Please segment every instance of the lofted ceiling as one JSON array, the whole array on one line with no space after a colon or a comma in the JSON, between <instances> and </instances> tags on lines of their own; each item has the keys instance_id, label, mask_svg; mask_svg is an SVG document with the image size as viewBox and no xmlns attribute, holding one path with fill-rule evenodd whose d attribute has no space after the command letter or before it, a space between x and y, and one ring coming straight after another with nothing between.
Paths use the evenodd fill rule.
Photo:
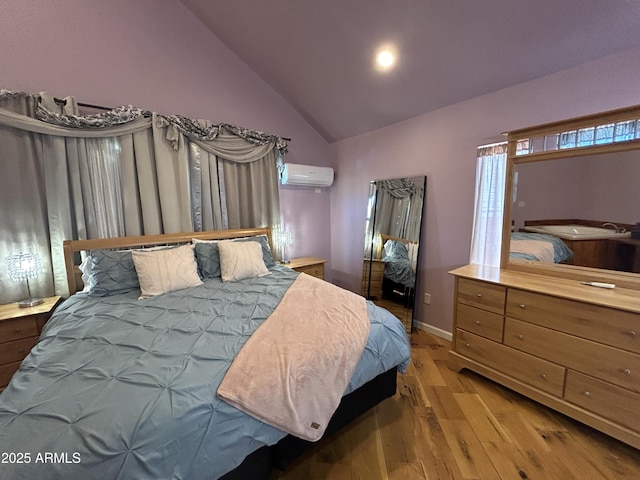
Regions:
<instances>
[{"instance_id":1,"label":"lofted ceiling","mask_svg":"<svg viewBox=\"0 0 640 480\"><path fill-rule=\"evenodd\" d=\"M640 0L263 0L180 0L225 44L302 115L327 141L333 142L380 128L436 109L568 68L607 55L640 46ZM374 66L375 51L383 44L391 45L398 52L395 68L380 73Z\"/></svg>"}]
</instances>

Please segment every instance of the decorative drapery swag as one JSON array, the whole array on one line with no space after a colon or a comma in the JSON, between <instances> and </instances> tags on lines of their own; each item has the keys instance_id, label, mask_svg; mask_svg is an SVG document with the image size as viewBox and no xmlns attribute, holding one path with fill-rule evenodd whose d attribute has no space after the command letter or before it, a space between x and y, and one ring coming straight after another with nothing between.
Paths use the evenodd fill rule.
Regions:
<instances>
[{"instance_id":1,"label":"decorative drapery swag","mask_svg":"<svg viewBox=\"0 0 640 480\"><path fill-rule=\"evenodd\" d=\"M418 188L409 178L399 178L398 179L382 180L376 181L376 184L379 189L387 192L395 198L404 198L409 196L416 192ZM420 190L424 190L421 187Z\"/></svg>"},{"instance_id":2,"label":"decorative drapery swag","mask_svg":"<svg viewBox=\"0 0 640 480\"><path fill-rule=\"evenodd\" d=\"M372 241L365 241L365 250L373 244L374 251L378 251L383 246L379 244L381 233L397 237L409 239L419 239L420 231L424 193L424 186L418 186L409 177L394 179L374 181L375 199L375 216L374 221L367 221L367 228L366 237ZM371 255L366 250L365 255Z\"/></svg>"},{"instance_id":3,"label":"decorative drapery swag","mask_svg":"<svg viewBox=\"0 0 640 480\"><path fill-rule=\"evenodd\" d=\"M177 115L164 115L129 106L89 115L80 115L75 99L67 97L61 101L50 95L0 90L0 225L2 232L0 243L0 260L17 251L36 250L45 258L43 272L32 285L37 295L66 294L65 275L62 251L62 240L262 226L279 227L280 215L276 160L287 151L286 141L281 137L227 124L214 125L204 120L193 120ZM0 304L22 297L21 285L9 281L5 269L0 269Z\"/></svg>"}]
</instances>

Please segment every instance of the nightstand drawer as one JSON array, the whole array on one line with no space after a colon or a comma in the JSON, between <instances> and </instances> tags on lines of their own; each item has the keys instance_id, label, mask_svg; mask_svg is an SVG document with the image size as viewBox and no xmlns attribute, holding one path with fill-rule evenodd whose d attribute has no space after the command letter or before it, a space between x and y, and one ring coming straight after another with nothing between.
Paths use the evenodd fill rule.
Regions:
<instances>
[{"instance_id":1,"label":"nightstand drawer","mask_svg":"<svg viewBox=\"0 0 640 480\"><path fill-rule=\"evenodd\" d=\"M5 365L0 365L0 389L7 386L13 375L18 369L21 363L22 362L16 362Z\"/></svg>"},{"instance_id":2,"label":"nightstand drawer","mask_svg":"<svg viewBox=\"0 0 640 480\"><path fill-rule=\"evenodd\" d=\"M35 336L38 336L38 326L36 317L17 318L0 322L0 344L3 343Z\"/></svg>"},{"instance_id":3,"label":"nightstand drawer","mask_svg":"<svg viewBox=\"0 0 640 480\"><path fill-rule=\"evenodd\" d=\"M0 365L23 360L25 356L29 353L31 349L38 341L38 336L28 338L0 344Z\"/></svg>"},{"instance_id":4,"label":"nightstand drawer","mask_svg":"<svg viewBox=\"0 0 640 480\"><path fill-rule=\"evenodd\" d=\"M305 273L312 276L322 279L324 279L324 264L317 264L319 265L314 265L298 267L294 268L294 270L301 273Z\"/></svg>"},{"instance_id":5,"label":"nightstand drawer","mask_svg":"<svg viewBox=\"0 0 640 480\"><path fill-rule=\"evenodd\" d=\"M307 274L324 280L324 272L325 274L324 264L328 261L323 259L315 257L301 257L301 258L293 258L287 266L297 272Z\"/></svg>"}]
</instances>

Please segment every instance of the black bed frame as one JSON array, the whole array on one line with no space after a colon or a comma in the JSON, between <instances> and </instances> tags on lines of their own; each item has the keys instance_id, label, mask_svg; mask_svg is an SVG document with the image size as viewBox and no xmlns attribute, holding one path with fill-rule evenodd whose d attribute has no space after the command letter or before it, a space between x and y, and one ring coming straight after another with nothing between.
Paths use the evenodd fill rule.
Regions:
<instances>
[{"instance_id":1,"label":"black bed frame","mask_svg":"<svg viewBox=\"0 0 640 480\"><path fill-rule=\"evenodd\" d=\"M272 468L284 470L287 465L319 442L311 442L289 435L272 446L264 446L250 454L240 465L220 478L220 480L253 480L268 479ZM397 386L397 368L393 367L342 398L340 405L334 414L320 442L385 399L395 394Z\"/></svg>"}]
</instances>

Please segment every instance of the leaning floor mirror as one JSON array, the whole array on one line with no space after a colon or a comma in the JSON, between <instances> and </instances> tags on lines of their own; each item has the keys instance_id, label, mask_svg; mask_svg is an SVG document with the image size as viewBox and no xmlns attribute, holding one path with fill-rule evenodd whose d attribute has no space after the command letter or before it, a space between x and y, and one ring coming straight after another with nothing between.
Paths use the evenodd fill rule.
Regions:
<instances>
[{"instance_id":1,"label":"leaning floor mirror","mask_svg":"<svg viewBox=\"0 0 640 480\"><path fill-rule=\"evenodd\" d=\"M426 187L426 175L393 179L371 181L367 211L363 260L362 295L390 311L400 319L408 332L411 332L416 298L416 275L419 256L423 246L420 243Z\"/></svg>"}]
</instances>

